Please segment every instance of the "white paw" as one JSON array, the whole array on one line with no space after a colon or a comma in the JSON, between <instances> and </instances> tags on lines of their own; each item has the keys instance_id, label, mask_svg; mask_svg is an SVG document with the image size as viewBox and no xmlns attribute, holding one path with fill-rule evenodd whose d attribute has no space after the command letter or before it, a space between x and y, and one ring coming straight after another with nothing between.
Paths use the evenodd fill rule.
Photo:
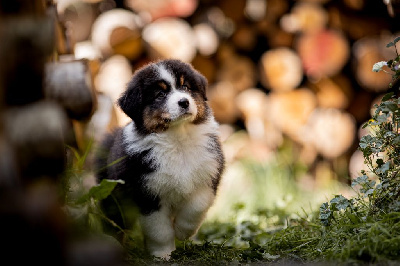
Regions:
<instances>
[{"instance_id":1,"label":"white paw","mask_svg":"<svg viewBox=\"0 0 400 266\"><path fill-rule=\"evenodd\" d=\"M151 256L152 255L160 259L168 261L169 259L170 261L172 251L167 251L163 250L165 251L155 251L151 252Z\"/></svg>"}]
</instances>

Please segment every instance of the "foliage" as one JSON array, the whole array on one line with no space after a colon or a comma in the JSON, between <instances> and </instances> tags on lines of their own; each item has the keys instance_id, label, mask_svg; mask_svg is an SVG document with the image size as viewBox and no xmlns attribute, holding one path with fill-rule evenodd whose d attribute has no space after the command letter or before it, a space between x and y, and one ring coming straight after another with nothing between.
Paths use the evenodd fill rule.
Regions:
<instances>
[{"instance_id":1,"label":"foliage","mask_svg":"<svg viewBox=\"0 0 400 266\"><path fill-rule=\"evenodd\" d=\"M392 91L383 97L380 104L374 106L375 110L373 117L362 127L370 129L370 133L360 138L359 149L363 154L364 162L368 166L368 171L362 170L360 176L353 180L351 186L359 191L357 197L348 199L341 195L337 195L328 202L323 203L320 208L319 220L326 228L327 235L348 229L347 233L332 243L341 247L346 253L338 254L331 256L339 259L343 258L373 262L385 260L400 259L399 247L400 233L398 224L400 216L400 185L399 181L400 161L400 136L399 132L400 112L400 100ZM400 58L396 50L396 56L393 60L378 62L373 67L373 71L377 72L381 70L391 74L395 82L400 76L399 62ZM400 40L399 36L386 46L396 48L396 43ZM387 72L383 67L388 67L393 73Z\"/></svg>"},{"instance_id":2,"label":"foliage","mask_svg":"<svg viewBox=\"0 0 400 266\"><path fill-rule=\"evenodd\" d=\"M99 207L99 202L103 199L107 198L118 184L124 184L124 180L103 180L98 184L86 189L84 183L86 179L95 178L87 165L93 144L92 140L87 143L86 149L82 152L70 146L67 147L70 153L68 166L62 182L64 200L65 202L65 209L72 218L72 223L75 228L76 229L90 233L90 232L101 233L102 231L102 224L104 221L119 229L117 230L124 231L116 223L105 216Z\"/></svg>"},{"instance_id":3,"label":"foliage","mask_svg":"<svg viewBox=\"0 0 400 266\"><path fill-rule=\"evenodd\" d=\"M388 74L392 76L392 81L397 81L400 76L399 66L400 62L400 55L398 54L396 44L400 41L400 37L396 37L393 41L387 44L386 48L394 47L397 56L395 58L388 61L382 61L374 64L372 71L377 72L383 71ZM388 67L392 72L385 71L385 67ZM389 83L389 87L392 87L393 83Z\"/></svg>"}]
</instances>

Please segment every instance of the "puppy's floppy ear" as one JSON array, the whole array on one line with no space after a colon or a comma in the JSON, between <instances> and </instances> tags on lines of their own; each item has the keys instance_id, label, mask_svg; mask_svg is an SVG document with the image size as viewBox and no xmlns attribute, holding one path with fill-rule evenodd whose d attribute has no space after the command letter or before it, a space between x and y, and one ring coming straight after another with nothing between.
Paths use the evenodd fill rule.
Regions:
<instances>
[{"instance_id":1,"label":"puppy's floppy ear","mask_svg":"<svg viewBox=\"0 0 400 266\"><path fill-rule=\"evenodd\" d=\"M131 119L135 121L139 114L141 109L142 101L142 94L139 82L137 76L134 76L130 82L128 83L126 91L123 93L121 95L117 102L120 107L124 113L128 115Z\"/></svg>"},{"instance_id":2,"label":"puppy's floppy ear","mask_svg":"<svg viewBox=\"0 0 400 266\"><path fill-rule=\"evenodd\" d=\"M206 91L208 84L207 80L201 73L196 70L195 69L196 77L196 81L198 89L202 94L205 101L206 99L207 101Z\"/></svg>"}]
</instances>

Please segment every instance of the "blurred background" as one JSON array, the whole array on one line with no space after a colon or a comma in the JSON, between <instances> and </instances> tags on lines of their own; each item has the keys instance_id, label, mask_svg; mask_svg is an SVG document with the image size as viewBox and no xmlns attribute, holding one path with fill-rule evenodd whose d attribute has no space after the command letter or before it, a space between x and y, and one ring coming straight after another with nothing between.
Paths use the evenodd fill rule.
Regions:
<instances>
[{"instance_id":1,"label":"blurred background","mask_svg":"<svg viewBox=\"0 0 400 266\"><path fill-rule=\"evenodd\" d=\"M208 99L220 124L228 166L223 186L231 197L220 205L225 206L233 201L247 202L247 207L262 203L270 207L280 200L284 202L289 201L296 205L305 202L294 197L289 187L300 191L306 201L318 202L322 191L332 194L338 189L336 185L347 184L363 170L363 158L357 148L360 136L367 133L359 128L369 118L371 106L388 90L391 76L383 72L372 73L373 63L392 58L397 52L385 46L395 37L399 26L395 12L398 7L389 1L345 0L307 0L302 1L262 0L141 0L99 1L57 0L57 15L65 34L66 52L60 55L60 61L87 59L93 81L92 88L96 97L97 109L83 128L83 138L93 137L98 141L108 129L126 124L129 119L118 109L112 106L135 70L148 62L162 58L177 58L193 64L209 80ZM313 195L311 199L303 195ZM257 193L254 188L261 188Z\"/></svg>"},{"instance_id":2,"label":"blurred background","mask_svg":"<svg viewBox=\"0 0 400 266\"><path fill-rule=\"evenodd\" d=\"M92 0L58 0L16 1L0 0L0 115L0 186L1 194L0 213L5 217L14 217L23 224L38 224L52 230L49 243L65 238L64 221L60 221L59 205L55 180L67 172L72 176L81 178L75 186L91 187L94 183L90 167L91 159L89 149L111 130L128 122L127 118L114 104L135 70L152 61L164 58L176 58L190 63L208 78L208 98L220 127L227 167L217 201L209 215L209 220L224 220L230 217L227 213L245 209L248 216L261 208L297 212L301 207L311 212L334 194L353 194L346 186L364 167L362 154L357 149L359 138L368 132L360 126L370 118L371 107L389 90L397 91L397 83L390 90L391 75L371 72L374 63L393 58L396 54L395 47L385 48L399 33L399 1L383 0ZM65 157L65 143L76 152L74 169L68 167L69 152ZM16 223L3 218L4 228ZM62 246L49 245L51 249L63 250ZM45 220L38 219L37 213L45 214Z\"/></svg>"}]
</instances>

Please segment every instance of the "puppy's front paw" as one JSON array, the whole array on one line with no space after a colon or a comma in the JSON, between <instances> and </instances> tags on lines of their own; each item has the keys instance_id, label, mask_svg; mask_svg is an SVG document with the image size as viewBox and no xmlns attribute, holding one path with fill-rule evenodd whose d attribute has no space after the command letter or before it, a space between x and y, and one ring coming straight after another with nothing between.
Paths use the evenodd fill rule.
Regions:
<instances>
[{"instance_id":1,"label":"puppy's front paw","mask_svg":"<svg viewBox=\"0 0 400 266\"><path fill-rule=\"evenodd\" d=\"M198 226L189 224L175 223L174 227L175 233L175 237L179 240L183 241L188 239L192 236L196 234L198 229Z\"/></svg>"},{"instance_id":2,"label":"puppy's front paw","mask_svg":"<svg viewBox=\"0 0 400 266\"><path fill-rule=\"evenodd\" d=\"M153 250L152 255L160 259L168 261L170 260L172 251L165 250L163 251L154 251Z\"/></svg>"}]
</instances>

